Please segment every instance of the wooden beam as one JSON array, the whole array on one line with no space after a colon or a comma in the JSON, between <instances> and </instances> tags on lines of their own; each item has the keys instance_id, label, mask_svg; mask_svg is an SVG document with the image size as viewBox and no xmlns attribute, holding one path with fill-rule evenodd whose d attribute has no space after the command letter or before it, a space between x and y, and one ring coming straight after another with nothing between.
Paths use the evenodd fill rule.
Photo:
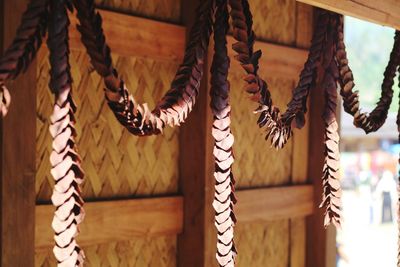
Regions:
<instances>
[{"instance_id":1,"label":"wooden beam","mask_svg":"<svg viewBox=\"0 0 400 267\"><path fill-rule=\"evenodd\" d=\"M400 5L398 0L379 0L381 1L373 0L296 0L298 1L328 10L342 14L350 16L369 21L375 23L395 28L400 30Z\"/></svg>"},{"instance_id":2,"label":"wooden beam","mask_svg":"<svg viewBox=\"0 0 400 267\"><path fill-rule=\"evenodd\" d=\"M324 94L323 90L313 90L316 89L321 88L321 77L323 77L323 72L320 68L318 75L318 80L316 86L311 90L310 97L311 106L310 107L310 125L309 144L308 167L308 173L309 181L314 185L314 199L315 213L307 218L307 236L306 240L307 244L306 266L311 267L320 266L331 267L332 262L329 262L327 250L335 250L335 243L331 243L334 239L327 238L333 233L324 229L324 217L325 209L319 208L322 198L323 188L321 178L324 162L324 132L325 126L322 117L324 106Z\"/></svg>"},{"instance_id":3,"label":"wooden beam","mask_svg":"<svg viewBox=\"0 0 400 267\"><path fill-rule=\"evenodd\" d=\"M236 192L238 200L236 211L239 223L262 221L267 221L284 219L300 217L304 217L313 213L314 209L313 200L313 187L309 185L305 185L301 186L291 186L259 189L247 190L240 190Z\"/></svg>"},{"instance_id":4,"label":"wooden beam","mask_svg":"<svg viewBox=\"0 0 400 267\"><path fill-rule=\"evenodd\" d=\"M292 164L292 174L291 181L293 185L303 184L307 183L308 160L309 124L310 113L306 113L306 123L302 129L294 129L294 134L292 138L293 142ZM290 267L304 267L306 262L306 222L305 218L292 218L290 221ZM296 4L296 46L306 48L310 47L313 31L313 19L314 7L298 2ZM309 100L307 103L309 111Z\"/></svg>"},{"instance_id":5,"label":"wooden beam","mask_svg":"<svg viewBox=\"0 0 400 267\"><path fill-rule=\"evenodd\" d=\"M175 235L182 231L183 209L183 197L164 197L162 198L153 198L111 201L92 202L86 203L84 207L86 212L85 219L81 226L81 232L78 238L79 244L84 246L87 245L112 242L120 240L128 240L133 237L142 236ZM54 211L53 205L38 205L36 208L35 246L37 250L46 249L54 245L53 235L53 231L51 227Z\"/></svg>"},{"instance_id":6,"label":"wooden beam","mask_svg":"<svg viewBox=\"0 0 400 267\"><path fill-rule=\"evenodd\" d=\"M172 235L182 234L180 238L189 230L184 227L184 198L180 196L165 197L138 199L89 202L85 204L86 217L81 227L81 232L78 238L81 245L90 245L131 239L132 237L145 236ZM237 196L239 200L236 210L240 222L251 222L304 217L313 213L313 189L311 185L301 185L270 188L242 190L237 191ZM35 246L36 250L48 249L54 245L51 223L53 217L54 209L53 205L36 205ZM193 219L192 223L197 222L197 217L192 215Z\"/></svg>"},{"instance_id":7,"label":"wooden beam","mask_svg":"<svg viewBox=\"0 0 400 267\"><path fill-rule=\"evenodd\" d=\"M111 50L116 54L124 56L131 56L170 61L181 61L184 55L186 27L122 14L110 11L100 10L103 20L104 32ZM257 41L255 44L255 49L261 49L263 53L260 64L263 75L282 77L297 79L307 57L307 50ZM71 50L84 51L85 49L80 40L80 34L76 28L77 20L75 16L71 14L70 41ZM229 56L233 57L235 54L231 47L234 41L231 35L228 39L228 46ZM239 64L236 60L231 60L232 69L237 69L241 68ZM312 38L307 36L308 42ZM307 39L303 42L307 43Z\"/></svg>"},{"instance_id":8,"label":"wooden beam","mask_svg":"<svg viewBox=\"0 0 400 267\"><path fill-rule=\"evenodd\" d=\"M1 213L0 219L1 231L0 245L1 249L1 266L23 266L29 267L34 266L34 228L35 222L34 218L35 202L35 164L36 102L36 63L33 62L27 72L16 80L8 85L11 95L11 105L7 117L0 119L1 145L1 180L0 185L1 191L0 195ZM27 6L28 0L20 0L8 1L2 0L0 4L2 33L1 42L3 48L7 48L13 40L23 12Z\"/></svg>"},{"instance_id":9,"label":"wooden beam","mask_svg":"<svg viewBox=\"0 0 400 267\"><path fill-rule=\"evenodd\" d=\"M257 41L255 44L255 50L259 49L264 53L260 61L260 67L261 75L268 75L268 77L282 77L289 78L297 80L305 62L308 54L307 50L296 48L289 47L281 45L273 44L265 42ZM236 41L230 35L228 38L228 52L231 59L236 54L231 48L232 44ZM231 60L231 67L235 70L242 69L237 61L238 60Z\"/></svg>"},{"instance_id":10,"label":"wooden beam","mask_svg":"<svg viewBox=\"0 0 400 267\"><path fill-rule=\"evenodd\" d=\"M107 42L113 52L123 56L130 56L134 55L140 57L172 61L179 61L183 58L185 43L186 28L182 26L172 24L123 14L111 11L99 10L103 20L103 27ZM70 17L71 22L70 33L70 46L71 50L83 50L85 49L80 40L81 36L76 28L77 20L76 16L72 14Z\"/></svg>"}]
</instances>

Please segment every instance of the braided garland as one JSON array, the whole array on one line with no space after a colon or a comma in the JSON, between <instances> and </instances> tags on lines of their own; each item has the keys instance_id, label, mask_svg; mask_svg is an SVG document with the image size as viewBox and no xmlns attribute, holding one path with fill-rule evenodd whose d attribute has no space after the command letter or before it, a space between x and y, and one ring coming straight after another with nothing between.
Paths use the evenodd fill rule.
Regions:
<instances>
[{"instance_id":1,"label":"braided garland","mask_svg":"<svg viewBox=\"0 0 400 267\"><path fill-rule=\"evenodd\" d=\"M203 75L203 67L212 27L214 10L214 1L210 0L202 1L198 9L195 23L191 31L188 45L187 45L183 62L178 69L174 79L171 84L171 88L159 102L154 110L150 111L147 104L139 105L130 94L122 79L118 78L117 72L113 69L110 54L110 50L106 43L101 26L102 22L99 14L95 12L93 1L89 0L86 5L77 0L73 1L78 9L78 17L81 23L78 29L82 35L82 41L86 47L92 63L97 72L104 78L106 87L105 94L109 106L114 113L119 122L133 134L141 136L159 134L168 123L171 126L178 126L185 120L192 109L199 91L200 82Z\"/></svg>"},{"instance_id":2,"label":"braided garland","mask_svg":"<svg viewBox=\"0 0 400 267\"><path fill-rule=\"evenodd\" d=\"M213 205L215 212L215 224L217 231L217 251L216 256L219 266L234 266L236 254L237 254L233 238L233 229L236 219L233 209L236 199L234 193L234 186L235 182L231 167L233 163L234 159L232 147L234 140L230 127L230 116L231 108L229 102L229 95L230 85L227 79L230 61L228 57L226 35L229 27L228 20L229 17L226 0L217 1L217 7L214 28L214 54L211 69L211 87L210 91L211 99L211 107L213 112L214 118L212 133L215 142L214 147L215 169L214 176L216 182L215 187L215 195Z\"/></svg>"},{"instance_id":3,"label":"braided garland","mask_svg":"<svg viewBox=\"0 0 400 267\"><path fill-rule=\"evenodd\" d=\"M398 253L397 266L400 267L400 169L399 167L398 178L398 189L397 187L398 195L398 199L397 203L398 207L397 214L398 236ZM399 108L397 114L396 122L397 126L398 134L398 142L400 145L400 109ZM400 89L400 66L398 67L399 83L398 85ZM399 106L400 108L400 94L400 90L399 91L399 96L398 94L399 99L398 100ZM398 163L400 166L400 153L399 155Z\"/></svg>"},{"instance_id":4,"label":"braided garland","mask_svg":"<svg viewBox=\"0 0 400 267\"><path fill-rule=\"evenodd\" d=\"M55 245L53 251L60 267L73 266L83 266L84 254L78 245L75 239L79 231L78 225L82 222L84 217L83 202L81 195L80 184L83 182L84 174L80 166L81 160L76 148L75 139L76 135L74 114L76 111L76 107L72 99L71 90L72 81L69 62L68 31L69 20L66 8L69 3L65 1L57 0L50 3L50 17L48 45L50 53L50 61L51 67L50 74L51 78L49 86L56 97L53 113L50 119L51 124L49 129L53 139L52 152L50 158L52 168L51 173L55 181L55 185L51 199L56 209L52 224L55 234Z\"/></svg>"},{"instance_id":5,"label":"braided garland","mask_svg":"<svg viewBox=\"0 0 400 267\"><path fill-rule=\"evenodd\" d=\"M397 266L400 267L400 169L399 167L398 175L398 181L397 190L398 194L397 207L397 217L398 235L398 249ZM398 134L398 142L400 145L400 107L397 112L396 122L397 126ZM397 70L398 75L398 85L400 89L400 65ZM400 90L399 93L398 98L399 108L400 106ZM398 162L398 163L400 167L400 153L399 155Z\"/></svg>"},{"instance_id":6,"label":"braided garland","mask_svg":"<svg viewBox=\"0 0 400 267\"><path fill-rule=\"evenodd\" d=\"M266 139L271 138L272 145L277 148L281 148L285 145L292 134L291 128L293 119L296 121L295 126L302 129L305 123L304 115L307 110L307 100L310 88L315 84L317 64L321 56L322 45L325 38L329 12L322 11L318 19L314 33L308 58L301 73L298 84L294 90L292 99L288 104L288 110L280 116L280 110L273 105L271 95L266 81L259 77L257 73L259 68L258 63L262 54L260 50L253 52L255 35L252 29L252 19L249 5L247 0L230 0L231 14L234 29L233 36L237 42L233 45L233 49L238 53L235 57L243 67L247 74L244 79L246 82L245 91L251 95L251 99L259 103L259 106L254 113L260 113L258 124L260 128L266 126Z\"/></svg>"},{"instance_id":7,"label":"braided garland","mask_svg":"<svg viewBox=\"0 0 400 267\"><path fill-rule=\"evenodd\" d=\"M338 26L338 47L336 52L336 56L339 67L341 91L340 92L343 99L343 106L345 111L354 117L354 125L359 128L363 129L367 134L378 130L384 123L387 117L393 95L393 91L392 89L397 68L400 64L400 31L396 31L394 39L394 45L390 55L389 61L384 73L384 77L381 89L381 96L375 108L370 113L362 112L361 113L359 100L358 91L353 91L354 85L355 87L353 74L349 66L344 42L343 25L343 19L342 17Z\"/></svg>"},{"instance_id":8,"label":"braided garland","mask_svg":"<svg viewBox=\"0 0 400 267\"><path fill-rule=\"evenodd\" d=\"M38 50L42 43L42 40L46 33L48 12L48 0L31 0L26 10L22 16L22 19L15 38L12 43L7 49L0 60L0 113L3 117L7 114L11 99L10 94L4 83L6 81L10 79L14 79L28 68L30 64L33 60Z\"/></svg>"},{"instance_id":9,"label":"braided garland","mask_svg":"<svg viewBox=\"0 0 400 267\"><path fill-rule=\"evenodd\" d=\"M324 89L325 95L325 105L323 117L325 125L325 157L323 171L323 198L320 207L324 207L326 209L324 222L325 227L332 223L338 228L341 226L341 213L340 209L341 203L341 188L339 178L340 155L339 150L339 142L338 125L336 117L337 97L337 84L339 77L339 75L335 59L335 41L337 33L337 24L339 21L341 16L333 13L330 17L327 40L324 47L324 57L321 64L324 71L324 75L322 78L322 89Z\"/></svg>"}]
</instances>

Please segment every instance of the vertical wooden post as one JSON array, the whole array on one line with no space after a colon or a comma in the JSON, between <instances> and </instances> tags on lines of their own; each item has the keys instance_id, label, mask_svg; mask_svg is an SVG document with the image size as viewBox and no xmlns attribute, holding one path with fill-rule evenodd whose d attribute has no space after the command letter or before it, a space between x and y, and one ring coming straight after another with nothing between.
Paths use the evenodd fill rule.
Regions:
<instances>
[{"instance_id":1,"label":"vertical wooden post","mask_svg":"<svg viewBox=\"0 0 400 267\"><path fill-rule=\"evenodd\" d=\"M331 225L328 229L324 229L324 216L325 210L318 207L322 200L322 194L323 190L321 178L322 178L322 171L324 163L324 124L322 117L325 102L324 99L324 92L321 90L320 81L318 81L316 87L311 92L310 123L309 149L308 172L308 176L314 187L314 211L313 215L307 218L307 248L306 267L313 267L317 266L326 267L334 267L334 258L330 255L335 254L335 231ZM322 74L320 70L318 77L322 77Z\"/></svg>"},{"instance_id":2,"label":"vertical wooden post","mask_svg":"<svg viewBox=\"0 0 400 267\"><path fill-rule=\"evenodd\" d=\"M212 153L213 143L211 132L212 122L212 116L210 106L209 85L209 75L210 53L209 53L204 65L204 74L198 98L195 106L188 119L180 129L180 190L184 197L184 226L183 233L178 236L178 266L183 267L207 267L215 265L215 236L213 211L212 204L214 188L213 171L213 157ZM201 0L182 0L182 22L187 28L188 34L195 18L195 9Z\"/></svg>"},{"instance_id":3,"label":"vertical wooden post","mask_svg":"<svg viewBox=\"0 0 400 267\"><path fill-rule=\"evenodd\" d=\"M307 183L308 154L309 135L310 115L308 112L306 115L306 125L300 130L294 129L293 142L292 181L291 179L292 184L303 184ZM306 261L306 222L305 218L295 218L290 220L290 267L305 267ZM306 48L310 47L313 31L313 7L296 2L296 47L302 48Z\"/></svg>"},{"instance_id":4,"label":"vertical wooden post","mask_svg":"<svg viewBox=\"0 0 400 267\"><path fill-rule=\"evenodd\" d=\"M35 64L32 64L27 72L14 82L8 84L12 99L8 116L1 120L1 200L1 266L22 266L27 267L34 266L34 232L35 220L34 216L35 206L35 147L36 125L36 71ZM27 6L27 0L15 0L11 1L1 0L2 51L12 42L22 14Z\"/></svg>"}]
</instances>

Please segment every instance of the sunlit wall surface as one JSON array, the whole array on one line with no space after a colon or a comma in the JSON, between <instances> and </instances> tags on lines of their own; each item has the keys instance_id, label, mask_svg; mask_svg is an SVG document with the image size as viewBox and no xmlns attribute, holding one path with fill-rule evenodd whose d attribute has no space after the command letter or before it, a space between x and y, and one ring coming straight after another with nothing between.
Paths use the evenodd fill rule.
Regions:
<instances>
[{"instance_id":1,"label":"sunlit wall surface","mask_svg":"<svg viewBox=\"0 0 400 267\"><path fill-rule=\"evenodd\" d=\"M397 202L397 163L399 152L399 145L397 145L397 129L395 119L395 112L398 108L398 87L396 81L395 94L388 119L379 133L370 134L366 136L364 132L358 129L354 129L352 117L341 111L341 181L343 189L343 226L337 235L337 267L396 267L397 257ZM386 66L393 43L394 30L348 17L345 18L345 39L349 61L355 77L356 89L360 91L361 106L365 112L373 109L380 95L380 86L382 82L384 70Z\"/></svg>"}]
</instances>

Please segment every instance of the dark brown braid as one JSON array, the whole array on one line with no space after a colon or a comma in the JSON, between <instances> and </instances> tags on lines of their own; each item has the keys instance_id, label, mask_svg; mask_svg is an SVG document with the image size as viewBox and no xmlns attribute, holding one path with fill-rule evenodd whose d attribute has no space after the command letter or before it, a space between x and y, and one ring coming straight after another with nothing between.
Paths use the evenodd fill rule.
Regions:
<instances>
[{"instance_id":1,"label":"dark brown braid","mask_svg":"<svg viewBox=\"0 0 400 267\"><path fill-rule=\"evenodd\" d=\"M0 60L0 113L3 117L7 114L11 99L9 92L5 85L5 80L14 79L20 74L25 71L33 60L42 43L42 40L46 33L48 13L48 0L32 0L29 4L27 9L22 16L22 20L12 44L7 49Z\"/></svg>"},{"instance_id":2,"label":"dark brown braid","mask_svg":"<svg viewBox=\"0 0 400 267\"><path fill-rule=\"evenodd\" d=\"M387 67L384 73L384 79L381 88L381 96L377 104L377 105L371 113L361 112L359 100L358 91L353 91L354 85L355 87L353 74L349 66L344 42L343 25L343 19L342 17L338 27L338 48L336 53L336 57L338 62L340 75L341 94L343 101L344 110L354 117L354 125L359 128L362 128L366 133L375 132L383 125L387 117L393 95L393 86L397 68L400 64L400 32L396 30L394 44Z\"/></svg>"},{"instance_id":3,"label":"dark brown braid","mask_svg":"<svg viewBox=\"0 0 400 267\"><path fill-rule=\"evenodd\" d=\"M398 183L397 187L398 195L398 201L397 203L398 207L397 211L397 215L398 235L398 253L397 266L400 267L400 169L399 167L398 176ZM399 91L398 100L399 106L396 119L398 134L398 144L400 144L400 90ZM398 68L398 82L399 90L400 88L400 65ZM400 154L397 156L399 156L398 163L400 167Z\"/></svg>"},{"instance_id":4,"label":"dark brown braid","mask_svg":"<svg viewBox=\"0 0 400 267\"><path fill-rule=\"evenodd\" d=\"M234 226L236 222L236 218L234 214L234 204L237 202L234 194L234 186L235 182L231 167L234 161L234 157L232 147L234 138L230 128L231 108L229 102L229 97L230 85L227 79L230 62L228 55L226 37L229 25L228 22L229 17L226 0L218 0L214 28L214 54L211 69L211 88L210 92L211 98L211 106L214 117L212 132L214 139L214 146L215 170L214 174L215 182L215 195L213 205L215 212L215 224L217 231L217 251L216 256L219 266L234 266L236 254L237 254L233 238L234 234Z\"/></svg>"},{"instance_id":5,"label":"dark brown braid","mask_svg":"<svg viewBox=\"0 0 400 267\"><path fill-rule=\"evenodd\" d=\"M324 47L324 56L321 63L322 67L324 70L322 80L322 89L324 89L325 95L325 107L323 117L325 125L325 157L322 181L323 179L323 191L322 202L320 206L326 208L324 223L325 227L332 223L337 227L340 227L341 223L341 213L340 209L341 203L341 189L339 177L340 156L339 149L339 140L338 125L336 117L337 97L338 97L337 86L339 76L337 66L335 59L335 41L337 37L337 25L340 20L340 16L336 14L331 14L327 37Z\"/></svg>"},{"instance_id":6,"label":"dark brown braid","mask_svg":"<svg viewBox=\"0 0 400 267\"><path fill-rule=\"evenodd\" d=\"M46 32L48 15L48 0L32 0L29 4L27 9L22 16L22 20L17 32L17 34L12 43L5 52L1 58L0 63L0 83L1 83L9 79L14 79L22 72L26 71L29 65L32 61L41 45Z\"/></svg>"},{"instance_id":7,"label":"dark brown braid","mask_svg":"<svg viewBox=\"0 0 400 267\"><path fill-rule=\"evenodd\" d=\"M78 17L81 24L79 29L82 35L82 39L87 49L94 67L98 73L105 78L106 90L106 98L111 109L121 124L129 130L133 135L151 135L161 133L163 128L168 124L172 126L178 125L184 121L192 109L195 103L203 73L203 67L212 27L214 11L214 1L210 0L202 1L197 11L196 20L194 25L191 31L183 62L180 66L171 85L171 88L158 103L156 108L152 111L149 110L146 104L141 105L135 102L134 98L130 94L122 80L118 77L117 72L113 69L111 60L110 51L105 41L104 35L101 26L101 16L95 12L94 5L92 0L86 0L85 4L75 0L75 5L78 10Z\"/></svg>"}]
</instances>

